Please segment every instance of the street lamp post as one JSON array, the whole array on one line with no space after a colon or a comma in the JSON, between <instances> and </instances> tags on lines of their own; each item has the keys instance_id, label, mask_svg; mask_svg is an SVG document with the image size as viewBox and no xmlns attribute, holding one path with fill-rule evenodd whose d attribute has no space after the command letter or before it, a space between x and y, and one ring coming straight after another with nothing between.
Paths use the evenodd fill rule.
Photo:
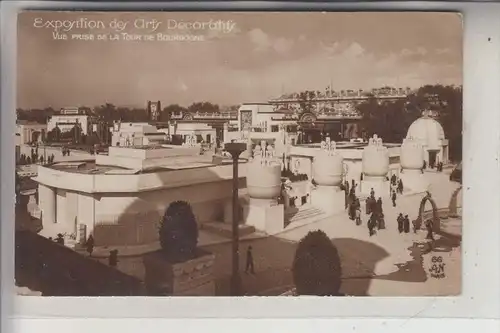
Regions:
<instances>
[{"instance_id":1,"label":"street lamp post","mask_svg":"<svg viewBox=\"0 0 500 333\"><path fill-rule=\"evenodd\" d=\"M232 200L232 265L231 288L231 296L239 296L241 292L241 280L239 272L239 240L238 195L239 182L238 171L238 163L240 154L247 148L245 143L227 143L225 146L225 150L231 154L233 162L233 177Z\"/></svg>"}]
</instances>

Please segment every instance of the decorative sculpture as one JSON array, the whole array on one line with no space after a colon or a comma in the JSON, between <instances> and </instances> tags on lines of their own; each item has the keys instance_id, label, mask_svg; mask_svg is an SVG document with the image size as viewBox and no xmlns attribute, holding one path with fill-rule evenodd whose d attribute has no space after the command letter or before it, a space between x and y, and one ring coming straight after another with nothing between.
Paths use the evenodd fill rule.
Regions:
<instances>
[{"instance_id":1,"label":"decorative sculpture","mask_svg":"<svg viewBox=\"0 0 500 333\"><path fill-rule=\"evenodd\" d=\"M273 145L267 145L266 141L262 140L260 144L256 146L253 150L253 162L263 165L272 165L276 164L281 165L281 160L276 157L276 153L275 149Z\"/></svg>"},{"instance_id":2,"label":"decorative sculpture","mask_svg":"<svg viewBox=\"0 0 500 333\"><path fill-rule=\"evenodd\" d=\"M326 154L328 156L332 156L337 154L337 150L336 152L337 147L336 142L327 137L326 140L321 142L321 152Z\"/></svg>"}]
</instances>

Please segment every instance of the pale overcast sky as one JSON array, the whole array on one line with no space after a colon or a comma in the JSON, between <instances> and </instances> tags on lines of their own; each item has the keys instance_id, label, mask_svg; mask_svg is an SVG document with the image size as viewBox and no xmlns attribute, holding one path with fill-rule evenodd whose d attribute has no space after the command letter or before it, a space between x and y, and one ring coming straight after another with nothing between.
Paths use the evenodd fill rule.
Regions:
<instances>
[{"instance_id":1,"label":"pale overcast sky","mask_svg":"<svg viewBox=\"0 0 500 333\"><path fill-rule=\"evenodd\" d=\"M323 90L331 83L333 89L368 89L385 85L417 87L426 84L462 84L462 16L451 13L112 13L67 13L32 12L19 15L18 36L18 108L34 108L72 106L93 106L109 102L116 105L145 106L147 100L161 100L163 105L177 103L185 106L197 101L208 101L220 104L239 104L245 102L264 102L281 94L305 90ZM145 35L147 30L132 26L137 18L162 22L153 33L202 35L205 41L101 41L53 40L54 27L47 26L54 20L73 21L81 19L100 21L107 26L115 19L129 22L125 31ZM235 23L231 32L211 30L190 30L174 29L174 22L207 22L211 20ZM75 27L67 35L91 31ZM114 33L110 28L91 30L95 33Z\"/></svg>"}]
</instances>

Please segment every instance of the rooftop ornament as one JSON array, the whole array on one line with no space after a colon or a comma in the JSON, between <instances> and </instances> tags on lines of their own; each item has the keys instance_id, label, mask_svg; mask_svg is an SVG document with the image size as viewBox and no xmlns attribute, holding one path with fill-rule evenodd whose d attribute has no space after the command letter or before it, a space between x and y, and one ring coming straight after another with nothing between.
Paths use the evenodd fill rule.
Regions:
<instances>
[{"instance_id":1,"label":"rooftop ornament","mask_svg":"<svg viewBox=\"0 0 500 333\"><path fill-rule=\"evenodd\" d=\"M383 146L383 140L380 138L379 138L377 134L374 134L372 138L369 139L368 144L369 147L374 147L381 150L387 148Z\"/></svg>"},{"instance_id":2,"label":"rooftop ornament","mask_svg":"<svg viewBox=\"0 0 500 333\"><path fill-rule=\"evenodd\" d=\"M264 166L270 166L280 162L276 156L276 152L273 145L268 145L266 141L262 140L259 146L258 144L253 151L253 162L258 164L259 163Z\"/></svg>"},{"instance_id":3,"label":"rooftop ornament","mask_svg":"<svg viewBox=\"0 0 500 333\"><path fill-rule=\"evenodd\" d=\"M327 137L326 140L321 142L321 146L320 148L322 153L329 155L327 156L332 156L337 155L337 147L336 142Z\"/></svg>"}]
</instances>

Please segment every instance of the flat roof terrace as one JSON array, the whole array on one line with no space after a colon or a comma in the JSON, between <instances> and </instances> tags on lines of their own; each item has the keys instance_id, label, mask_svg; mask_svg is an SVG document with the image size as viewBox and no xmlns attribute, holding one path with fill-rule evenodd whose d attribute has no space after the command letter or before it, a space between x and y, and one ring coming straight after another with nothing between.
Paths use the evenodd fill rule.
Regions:
<instances>
[{"instance_id":1,"label":"flat roof terrace","mask_svg":"<svg viewBox=\"0 0 500 333\"><path fill-rule=\"evenodd\" d=\"M96 155L96 164L101 165L114 166L125 169L138 170L142 171L162 169L175 169L208 166L212 165L211 161L212 160L200 155L200 147L194 147L174 146L166 145L156 145L152 146L110 147L108 155Z\"/></svg>"},{"instance_id":2,"label":"flat roof terrace","mask_svg":"<svg viewBox=\"0 0 500 333\"><path fill-rule=\"evenodd\" d=\"M214 164L210 161L202 159L198 156L198 160L183 158L174 158L168 163L163 163L160 167L144 169L129 169L106 165L99 165L94 162L75 163L71 165L57 163L50 166L40 166L35 181L46 186L88 193L130 193L188 186L204 183L231 180L233 176L231 163ZM239 179L246 178L246 167L240 167Z\"/></svg>"},{"instance_id":3,"label":"flat roof terrace","mask_svg":"<svg viewBox=\"0 0 500 333\"><path fill-rule=\"evenodd\" d=\"M70 162L62 162L53 164L47 167L52 169L71 173L82 174L118 174L123 175L130 174L147 173L164 172L178 170L201 168L215 166L211 156L183 156L179 157L174 157L166 159L161 159L161 165L152 165L147 168L130 168L114 165L99 164L93 161Z\"/></svg>"}]
</instances>

